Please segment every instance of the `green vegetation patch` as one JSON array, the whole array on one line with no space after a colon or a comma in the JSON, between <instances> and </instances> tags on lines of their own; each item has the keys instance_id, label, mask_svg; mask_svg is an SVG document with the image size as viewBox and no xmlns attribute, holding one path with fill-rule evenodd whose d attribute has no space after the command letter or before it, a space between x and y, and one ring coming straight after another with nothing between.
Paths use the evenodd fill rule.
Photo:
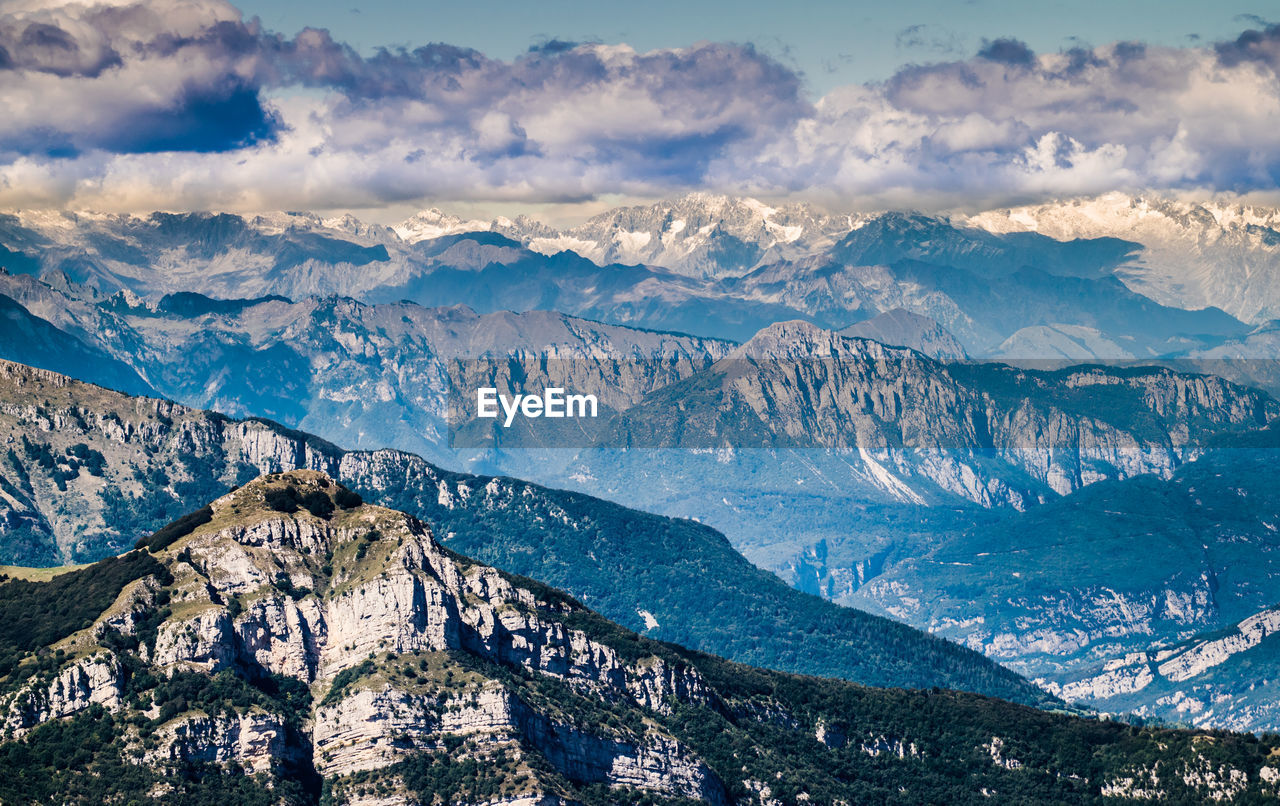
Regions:
<instances>
[{"instance_id":1,"label":"green vegetation patch","mask_svg":"<svg viewBox=\"0 0 1280 806\"><path fill-rule=\"evenodd\" d=\"M273 511L290 514L304 509L314 516L327 520L331 518L336 509L352 509L361 505L363 500L358 494L338 485L332 496L318 488L304 492L291 484L283 487L269 488L264 494L265 504Z\"/></svg>"},{"instance_id":2,"label":"green vegetation patch","mask_svg":"<svg viewBox=\"0 0 1280 806\"><path fill-rule=\"evenodd\" d=\"M359 664L339 672L335 677L329 691L323 699L321 705L326 706L340 701L349 687L361 678L373 674L377 669L377 665L370 659L366 659Z\"/></svg>"},{"instance_id":3,"label":"green vegetation patch","mask_svg":"<svg viewBox=\"0 0 1280 806\"><path fill-rule=\"evenodd\" d=\"M444 747L437 750L420 753L396 765L394 769L402 776L405 787L423 803L434 803L438 799L446 803L458 802L479 803L525 795L538 790L536 780L555 776L551 770L541 771L541 775L522 764L521 754L507 748L489 750L459 736L449 735L444 737Z\"/></svg>"},{"instance_id":4,"label":"green vegetation patch","mask_svg":"<svg viewBox=\"0 0 1280 806\"><path fill-rule=\"evenodd\" d=\"M339 485L333 496L334 502L339 508L346 509L353 509L363 505L363 500L361 496L348 488Z\"/></svg>"},{"instance_id":5,"label":"green vegetation patch","mask_svg":"<svg viewBox=\"0 0 1280 806\"><path fill-rule=\"evenodd\" d=\"M148 554L135 552L118 557L109 558L84 568L58 575L45 582L11 579L0 583L0 675L8 675L23 654L48 646L91 625L116 599L128 583L153 574L167 581L168 571Z\"/></svg>"},{"instance_id":6,"label":"green vegetation patch","mask_svg":"<svg viewBox=\"0 0 1280 806\"><path fill-rule=\"evenodd\" d=\"M286 720L297 725L310 710L311 696L306 685L295 679L279 675L273 675L250 681L224 669L213 676L187 671L180 671L167 678L140 675L130 684L142 698L137 704L159 708L158 716L142 728L144 734L188 711L199 710L211 716L233 716L255 707L284 716ZM154 683L154 687L142 689Z\"/></svg>"},{"instance_id":7,"label":"green vegetation patch","mask_svg":"<svg viewBox=\"0 0 1280 806\"><path fill-rule=\"evenodd\" d=\"M213 517L213 510L209 505L189 513L166 525L148 537L142 538L135 544L135 548L144 548L153 553L163 550L180 539L190 534L197 528L212 521Z\"/></svg>"},{"instance_id":8,"label":"green vegetation patch","mask_svg":"<svg viewBox=\"0 0 1280 806\"><path fill-rule=\"evenodd\" d=\"M0 565L0 582L4 578L37 582L46 582L58 576L77 570L88 567L90 564L81 564L47 567L40 567L5 565Z\"/></svg>"}]
</instances>

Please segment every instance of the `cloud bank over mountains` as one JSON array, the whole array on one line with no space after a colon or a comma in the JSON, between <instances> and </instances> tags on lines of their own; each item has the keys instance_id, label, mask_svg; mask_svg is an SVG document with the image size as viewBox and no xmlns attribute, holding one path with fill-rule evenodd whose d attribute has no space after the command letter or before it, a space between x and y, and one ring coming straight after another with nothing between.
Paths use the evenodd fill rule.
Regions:
<instances>
[{"instance_id":1,"label":"cloud bank over mountains","mask_svg":"<svg viewBox=\"0 0 1280 806\"><path fill-rule=\"evenodd\" d=\"M509 62L441 42L362 55L324 30L306 29L290 37L270 31L221 0L89 3L13 0L0 15L0 87L8 112L0 121L0 206L142 210L158 208L276 209L372 207L423 200L551 202L584 200L605 193L648 197L699 188L764 196L924 207L996 203L1125 189L1275 192L1280 180L1280 25L1264 26L1208 47L1174 48L1121 43L1037 55L1016 39L992 39L970 58L905 67L885 82L842 87L815 100L797 71L750 45L715 43L641 53L623 45L548 42Z\"/></svg>"}]
</instances>

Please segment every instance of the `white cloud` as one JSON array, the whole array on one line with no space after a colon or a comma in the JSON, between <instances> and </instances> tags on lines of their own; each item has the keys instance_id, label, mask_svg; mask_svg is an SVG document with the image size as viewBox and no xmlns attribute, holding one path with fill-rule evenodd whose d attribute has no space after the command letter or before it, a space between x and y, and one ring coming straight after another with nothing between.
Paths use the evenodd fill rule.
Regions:
<instances>
[{"instance_id":1,"label":"white cloud","mask_svg":"<svg viewBox=\"0 0 1280 806\"><path fill-rule=\"evenodd\" d=\"M508 63L445 44L362 57L321 31L307 30L290 39L268 32L220 0L73 4L20 0L0 12L0 89L8 107L0 125L0 206L60 206L122 210L173 209L366 208L426 201L510 200L530 203L589 199L603 194L653 196L695 188L817 198L834 203L946 206L1138 188L1272 191L1280 184L1279 30L1256 31L1212 48L1157 48L1125 43L1039 56L1011 39L987 42L976 58L906 68L886 83L840 88L811 104L796 73L749 47L714 44L640 54L626 46L553 43Z\"/></svg>"}]
</instances>

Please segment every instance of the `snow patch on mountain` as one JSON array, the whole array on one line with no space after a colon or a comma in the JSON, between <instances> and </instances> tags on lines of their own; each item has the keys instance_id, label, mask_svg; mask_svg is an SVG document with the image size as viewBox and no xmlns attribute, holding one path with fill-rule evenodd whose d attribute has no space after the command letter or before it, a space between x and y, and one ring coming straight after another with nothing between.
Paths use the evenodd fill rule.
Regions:
<instances>
[{"instance_id":1,"label":"snow patch on mountain","mask_svg":"<svg viewBox=\"0 0 1280 806\"><path fill-rule=\"evenodd\" d=\"M985 212L955 220L994 233L1035 232L1058 239L1115 237L1140 243L1144 250L1116 272L1129 287L1164 304L1190 309L1215 306L1242 320L1257 323L1280 317L1280 209L1237 203L1183 201L1159 197L1110 193L1097 197Z\"/></svg>"},{"instance_id":2,"label":"snow patch on mountain","mask_svg":"<svg viewBox=\"0 0 1280 806\"><path fill-rule=\"evenodd\" d=\"M602 266L616 263L655 266L693 277L737 277L762 264L820 253L853 228L858 216L832 216L808 204L790 204L774 207L755 199L695 193L649 205L615 208L574 227L556 231L525 218L509 227L488 226L540 253L551 254L568 249Z\"/></svg>"},{"instance_id":3,"label":"snow patch on mountain","mask_svg":"<svg viewBox=\"0 0 1280 806\"><path fill-rule=\"evenodd\" d=\"M392 228L402 240L411 243L437 238L452 234L490 230L494 223L478 220L466 220L433 208L418 213Z\"/></svg>"}]
</instances>

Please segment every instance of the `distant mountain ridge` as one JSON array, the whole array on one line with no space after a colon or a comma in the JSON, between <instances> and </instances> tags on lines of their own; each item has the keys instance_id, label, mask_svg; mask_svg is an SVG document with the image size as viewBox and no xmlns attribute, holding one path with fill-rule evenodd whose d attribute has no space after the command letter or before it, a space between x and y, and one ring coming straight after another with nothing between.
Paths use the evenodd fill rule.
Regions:
<instances>
[{"instance_id":1,"label":"distant mountain ridge","mask_svg":"<svg viewBox=\"0 0 1280 806\"><path fill-rule=\"evenodd\" d=\"M1111 192L1100 197L986 212L959 218L964 224L998 234L1037 233L1056 238L1121 238L1141 243L1144 248L1117 269L1128 286L1162 303L1187 308L1215 306L1247 322L1258 324L1280 317L1280 209L1242 203L1176 200L1155 195L1137 196Z\"/></svg>"},{"instance_id":2,"label":"distant mountain ridge","mask_svg":"<svg viewBox=\"0 0 1280 806\"><path fill-rule=\"evenodd\" d=\"M1096 358L1177 355L1213 348L1248 335L1249 327L1217 309L1185 310L1145 298L1120 282L1142 259L1142 244L1108 235L1090 238L1059 231L1059 240L980 217L961 219L896 212L835 216L796 204L771 207L752 199L695 194L642 207L618 208L575 228L556 230L528 219L471 222L428 210L394 228L295 212L263 215L157 214L139 217L24 212L0 217L0 268L50 278L56 271L108 294L121 290L155 300L167 293L192 291L219 298L347 296L371 303L410 300L429 306L465 303L480 311L547 309L601 321L741 341L768 324L799 318L836 330L898 308L932 318L954 335L970 355L1018 358L1057 357L1066 350L1097 350ZM1065 347L1061 335L1083 328L1095 334ZM1265 263L1269 254L1260 247L1248 253Z\"/></svg>"},{"instance_id":3,"label":"distant mountain ridge","mask_svg":"<svg viewBox=\"0 0 1280 806\"><path fill-rule=\"evenodd\" d=\"M577 382L598 391L605 406L618 411L635 403L640 397L729 353L731 343L608 325L547 311L478 313L462 305L431 309L408 303L365 304L346 298L215 300L192 294L169 295L152 304L124 295L104 296L88 287L64 282L55 287L25 275L0 275L0 293L11 293L52 326L41 353L54 362L69 338L79 339L74 352L105 351L136 367L155 389L176 399L232 414L271 417L296 427L309 428L355 447L403 447L438 459L454 456L448 447L447 421L450 378L467 359L514 356L553 358L550 369L586 373ZM45 368L75 370L71 358ZM576 379L557 376L548 380L563 384ZM601 372L613 374L606 384Z\"/></svg>"},{"instance_id":4,"label":"distant mountain ridge","mask_svg":"<svg viewBox=\"0 0 1280 806\"><path fill-rule=\"evenodd\" d=\"M45 320L32 314L24 307L10 297L0 294L0 354L12 360L64 373L112 388L135 394L147 394L155 392L131 367L100 349L58 329Z\"/></svg>"},{"instance_id":5,"label":"distant mountain ridge","mask_svg":"<svg viewBox=\"0 0 1280 806\"><path fill-rule=\"evenodd\" d=\"M844 337L801 321L770 325L737 348L728 342L607 325L549 312L479 314L464 307L428 309L409 303L367 304L344 298L310 298L295 302L276 297L234 302L171 296L147 305L65 282L56 287L23 275L0 275L0 293L7 293L93 348L127 363L154 388L191 405L211 407L232 415L269 417L357 448L402 447L441 461L516 473L537 472L539 480L566 483L572 476L590 480L587 491L609 495L648 488L619 476L613 460L565 468L572 455L520 465L522 453L467 452L449 445L449 398L454 388L468 388L473 372L503 372L512 359L519 365L520 385L557 385L596 393L604 407L598 423L603 441L570 442L561 447L823 448L854 451L852 486L876 500L962 500L981 504L1021 506L1098 481L1145 472L1167 473L1194 453L1202 430L1261 426L1274 400L1208 377L1194 380L1155 369L1151 400L1142 398L1132 372L1050 376L975 364L949 366L920 354ZM1153 402L1184 386L1195 411L1178 423L1150 422ZM754 391L732 404L709 396L740 368ZM1133 413L1110 404L1102 417L1090 411L1087 401L1123 389L1132 397ZM711 417L696 429L668 420ZM794 377L772 377L792 367Z\"/></svg>"},{"instance_id":6,"label":"distant mountain ridge","mask_svg":"<svg viewBox=\"0 0 1280 806\"><path fill-rule=\"evenodd\" d=\"M649 205L618 208L595 216L582 224L560 231L530 221L494 222L491 227L546 255L568 249L601 265L616 263L658 266L689 276L714 278L741 275L760 265L810 255L828 248L864 220L858 215L833 216L807 204L767 205L754 199L695 193Z\"/></svg>"},{"instance_id":7,"label":"distant mountain ridge","mask_svg":"<svg viewBox=\"0 0 1280 806\"><path fill-rule=\"evenodd\" d=\"M832 333L802 322L774 324L709 367L653 392L614 420L614 433L602 445L730 450L808 448L858 453L870 476L899 500L921 503L936 499L938 488L977 504L1025 507L1049 497L1068 494L1103 479L1153 473L1166 475L1204 450L1205 441L1220 431L1259 428L1280 414L1280 404L1266 394L1208 376L1180 374L1167 369L1085 367L1044 373L985 363L943 364L911 351ZM591 473L604 479L613 457L601 457Z\"/></svg>"},{"instance_id":8,"label":"distant mountain ridge","mask_svg":"<svg viewBox=\"0 0 1280 806\"><path fill-rule=\"evenodd\" d=\"M840 335L870 339L891 346L907 347L939 360L948 361L962 360L968 357L963 346L952 334L931 318L912 313L902 308L895 308L863 322L857 323L839 331Z\"/></svg>"},{"instance_id":9,"label":"distant mountain ridge","mask_svg":"<svg viewBox=\"0 0 1280 806\"><path fill-rule=\"evenodd\" d=\"M581 224L560 230L526 216L488 221L463 219L433 208L418 213L392 228L401 238L412 243L462 233L486 231L498 232L542 254L550 255L569 250L600 265L619 264L657 266L688 276L713 278L740 275L761 264L810 254L830 246L862 221L862 215L832 216L806 203L771 206L754 199L702 193L693 193L652 204L621 207L596 215Z\"/></svg>"}]
</instances>

